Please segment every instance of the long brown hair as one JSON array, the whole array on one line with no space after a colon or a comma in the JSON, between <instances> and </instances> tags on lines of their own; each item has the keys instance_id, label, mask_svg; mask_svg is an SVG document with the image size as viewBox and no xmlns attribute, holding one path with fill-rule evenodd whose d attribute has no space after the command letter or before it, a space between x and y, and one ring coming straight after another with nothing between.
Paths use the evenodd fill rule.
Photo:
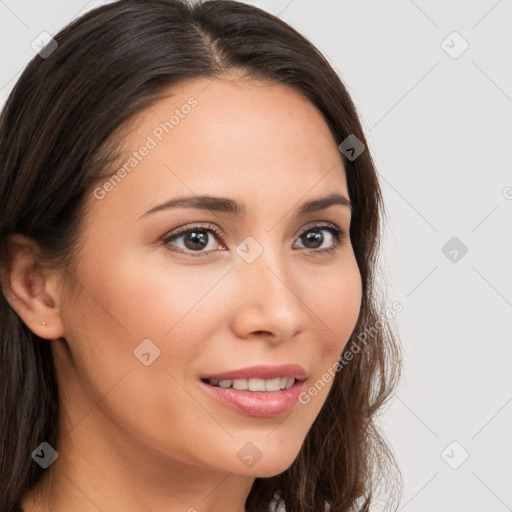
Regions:
<instances>
[{"instance_id":1,"label":"long brown hair","mask_svg":"<svg viewBox=\"0 0 512 512\"><path fill-rule=\"evenodd\" d=\"M380 483L395 489L394 483L401 482L396 462L376 422L376 415L393 391L400 374L400 350L396 334L376 297L374 281L384 206L375 169L356 110L341 79L318 50L302 35L278 18L258 8L231 0L212 0L191 4L183 0L123 0L91 10L54 36L56 44L32 58L8 98L0 118L0 259L4 264L10 234L19 233L35 240L43 258L57 266L71 265L79 243L86 195L108 166L118 158L122 142L118 130L166 90L183 80L204 77L214 78L230 70L242 70L248 77L261 78L293 87L319 109L339 145L351 134L367 147L355 160L342 154L353 211L349 234L362 279L363 293L359 318L341 358L348 356L335 373L332 388L295 461L285 472L270 478L256 478L245 505L249 512L268 511L273 498L286 505L287 512L317 512L368 511ZM57 447L59 408L58 384L49 343L32 333L0 293L0 511L7 512L21 511L21 498L42 478L44 471L32 460L31 453L43 440Z\"/></svg>"}]
</instances>

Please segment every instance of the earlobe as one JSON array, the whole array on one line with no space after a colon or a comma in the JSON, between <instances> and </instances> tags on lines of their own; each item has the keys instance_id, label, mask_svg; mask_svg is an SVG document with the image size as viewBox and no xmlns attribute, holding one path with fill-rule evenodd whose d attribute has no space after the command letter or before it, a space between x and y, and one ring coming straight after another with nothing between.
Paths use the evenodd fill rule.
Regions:
<instances>
[{"instance_id":1,"label":"earlobe","mask_svg":"<svg viewBox=\"0 0 512 512\"><path fill-rule=\"evenodd\" d=\"M57 339L63 336L63 327L58 306L58 298L49 293L51 286L48 287L52 272L39 266L36 256L37 244L31 239L19 234L15 234L10 237L8 246L7 255L1 269L2 289L7 301L31 331L39 337L47 339Z\"/></svg>"}]
</instances>

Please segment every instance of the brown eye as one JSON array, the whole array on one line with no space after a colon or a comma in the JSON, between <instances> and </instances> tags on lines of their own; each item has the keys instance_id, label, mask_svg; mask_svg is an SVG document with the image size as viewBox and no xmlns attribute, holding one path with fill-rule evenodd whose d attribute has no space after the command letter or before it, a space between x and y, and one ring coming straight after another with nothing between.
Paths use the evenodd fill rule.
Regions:
<instances>
[{"instance_id":1,"label":"brown eye","mask_svg":"<svg viewBox=\"0 0 512 512\"><path fill-rule=\"evenodd\" d=\"M184 244L188 250L200 250L205 248L208 244L208 236L206 230L195 230L187 232L184 236L183 234L184 240Z\"/></svg>"},{"instance_id":2,"label":"brown eye","mask_svg":"<svg viewBox=\"0 0 512 512\"><path fill-rule=\"evenodd\" d=\"M312 226L302 233L299 238L302 242L307 250L314 252L330 252L336 249L340 244L345 232L336 226L334 225L319 225L317 226ZM321 248L325 241L329 242L330 237L334 238L335 242L333 246L325 248ZM322 232L327 232L331 235L326 237Z\"/></svg>"},{"instance_id":3,"label":"brown eye","mask_svg":"<svg viewBox=\"0 0 512 512\"><path fill-rule=\"evenodd\" d=\"M203 256L215 251L216 249L204 250L209 246L210 242L216 238L221 240L221 232L212 225L209 224L190 227L171 234L162 240L163 244L171 250L193 256ZM324 225L311 226L299 236L305 250L314 253L328 253L333 251L339 247L342 239L345 235L345 231L332 224ZM322 248L325 241L329 242L333 238L335 244L329 243L330 247ZM179 247L177 249L171 248L173 246ZM175 243L181 239L180 244ZM323 233L329 233L328 237Z\"/></svg>"},{"instance_id":4,"label":"brown eye","mask_svg":"<svg viewBox=\"0 0 512 512\"><path fill-rule=\"evenodd\" d=\"M199 256L205 253L212 252L211 250L207 251L204 250L208 245L211 239L215 237L220 238L221 234L216 228L208 226L194 226L180 231L167 237L163 241L163 245L176 245L175 240L183 239L183 247L179 247L182 252L195 256Z\"/></svg>"}]
</instances>

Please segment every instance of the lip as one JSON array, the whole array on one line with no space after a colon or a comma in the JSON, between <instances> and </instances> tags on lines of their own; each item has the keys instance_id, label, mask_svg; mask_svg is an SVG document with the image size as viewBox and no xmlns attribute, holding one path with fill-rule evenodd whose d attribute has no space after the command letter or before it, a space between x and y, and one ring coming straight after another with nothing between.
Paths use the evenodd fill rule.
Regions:
<instances>
[{"instance_id":1,"label":"lip","mask_svg":"<svg viewBox=\"0 0 512 512\"><path fill-rule=\"evenodd\" d=\"M260 417L272 418L280 416L290 411L297 405L299 396L304 389L306 384L304 380L296 380L294 384L289 388L284 390L272 392L256 392L237 390L230 388L221 388L201 381L200 384L206 392L220 403L240 413L251 416Z\"/></svg>"},{"instance_id":2,"label":"lip","mask_svg":"<svg viewBox=\"0 0 512 512\"><path fill-rule=\"evenodd\" d=\"M258 365L229 371L212 375L202 376L200 380L209 380L217 382L221 380L249 379L250 378L272 379L282 377L294 378L298 381L304 381L307 377L305 369L298 365L292 364L285 365Z\"/></svg>"}]
</instances>

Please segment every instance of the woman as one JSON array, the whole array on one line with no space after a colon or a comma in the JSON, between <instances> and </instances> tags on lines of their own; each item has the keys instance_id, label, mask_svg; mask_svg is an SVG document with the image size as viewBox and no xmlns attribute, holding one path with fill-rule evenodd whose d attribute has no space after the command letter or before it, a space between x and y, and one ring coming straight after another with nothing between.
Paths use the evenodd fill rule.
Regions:
<instances>
[{"instance_id":1,"label":"woman","mask_svg":"<svg viewBox=\"0 0 512 512\"><path fill-rule=\"evenodd\" d=\"M254 7L231 1L210 1L191 5L179 0L122 0L91 11L62 30L27 66L7 101L0 120L1 294L1 510L33 512L47 510L200 511L254 512L285 506L287 511L369 510L379 482L390 480L394 460L375 424L375 415L392 391L400 374L398 341L375 297L373 282L382 200L376 173L354 105L338 76L312 44L281 20Z\"/></svg>"}]
</instances>

